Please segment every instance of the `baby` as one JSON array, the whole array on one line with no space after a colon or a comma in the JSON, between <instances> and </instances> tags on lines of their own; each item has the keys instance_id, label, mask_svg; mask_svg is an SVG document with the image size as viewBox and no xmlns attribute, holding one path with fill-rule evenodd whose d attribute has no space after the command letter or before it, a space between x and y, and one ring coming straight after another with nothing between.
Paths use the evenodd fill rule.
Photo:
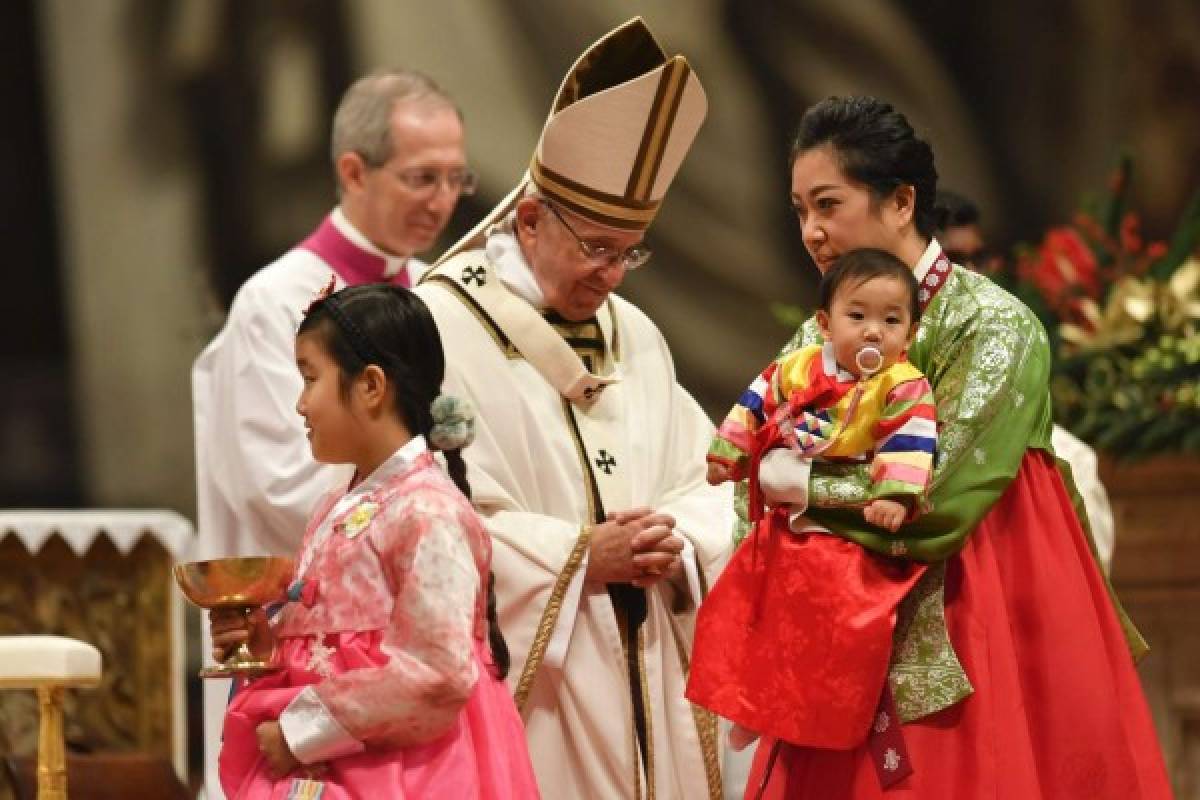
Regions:
<instances>
[{"instance_id":1,"label":"baby","mask_svg":"<svg viewBox=\"0 0 1200 800\"><path fill-rule=\"evenodd\" d=\"M707 457L710 483L747 479L753 529L700 609L687 697L735 722L731 743L743 746L759 732L803 746L842 748L861 744L882 691L890 650L895 606L921 574L921 566L874 554L837 536L806 518L808 473L813 458L871 464L871 489L860 504L865 520L892 533L922 511L936 444L935 406L929 382L904 357L919 322L918 288L909 267L885 251L866 249L846 253L823 275L816 318L825 343L799 349L772 362L747 389L722 424Z\"/></svg>"}]
</instances>

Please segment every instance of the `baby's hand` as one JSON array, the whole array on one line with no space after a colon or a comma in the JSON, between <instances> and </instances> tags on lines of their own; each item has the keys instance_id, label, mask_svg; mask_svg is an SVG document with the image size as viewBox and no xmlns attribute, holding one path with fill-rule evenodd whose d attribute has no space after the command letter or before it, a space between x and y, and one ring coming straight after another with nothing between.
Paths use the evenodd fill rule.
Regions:
<instances>
[{"instance_id":1,"label":"baby's hand","mask_svg":"<svg viewBox=\"0 0 1200 800\"><path fill-rule=\"evenodd\" d=\"M863 514L867 522L895 533L904 521L907 515L907 509L903 504L893 500L882 498L873 500L865 506Z\"/></svg>"},{"instance_id":2,"label":"baby's hand","mask_svg":"<svg viewBox=\"0 0 1200 800\"><path fill-rule=\"evenodd\" d=\"M739 752L759 738L759 734L735 722L729 731L728 738L729 746L735 751Z\"/></svg>"},{"instance_id":3,"label":"baby's hand","mask_svg":"<svg viewBox=\"0 0 1200 800\"><path fill-rule=\"evenodd\" d=\"M709 461L707 465L707 482L712 485L719 485L732 479L732 471L727 465L717 462Z\"/></svg>"},{"instance_id":4,"label":"baby's hand","mask_svg":"<svg viewBox=\"0 0 1200 800\"><path fill-rule=\"evenodd\" d=\"M267 763L269 771L274 778L280 779L301 765L292 752L284 736L279 721L267 721L259 724L256 728L256 735L260 749Z\"/></svg>"}]
</instances>

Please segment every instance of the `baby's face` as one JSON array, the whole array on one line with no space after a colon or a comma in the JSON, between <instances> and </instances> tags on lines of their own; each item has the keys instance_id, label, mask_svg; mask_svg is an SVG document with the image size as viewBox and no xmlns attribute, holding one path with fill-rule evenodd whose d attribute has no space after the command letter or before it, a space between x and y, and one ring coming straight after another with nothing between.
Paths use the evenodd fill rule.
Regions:
<instances>
[{"instance_id":1,"label":"baby's face","mask_svg":"<svg viewBox=\"0 0 1200 800\"><path fill-rule=\"evenodd\" d=\"M907 285L900 278L881 276L857 283L844 283L834 295L829 312L817 311L817 318L823 337L832 343L839 366L861 378L864 371L860 366L857 356L864 347L876 348L882 355L882 363L876 371L880 371L896 363L910 344L914 330ZM864 357L862 366L868 367L875 366Z\"/></svg>"}]
</instances>

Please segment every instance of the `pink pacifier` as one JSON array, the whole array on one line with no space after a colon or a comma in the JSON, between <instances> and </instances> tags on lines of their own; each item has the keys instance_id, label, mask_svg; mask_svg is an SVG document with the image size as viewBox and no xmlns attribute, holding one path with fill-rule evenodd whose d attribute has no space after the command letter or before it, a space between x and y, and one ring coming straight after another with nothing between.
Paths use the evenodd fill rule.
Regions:
<instances>
[{"instance_id":1,"label":"pink pacifier","mask_svg":"<svg viewBox=\"0 0 1200 800\"><path fill-rule=\"evenodd\" d=\"M861 373L864 378L870 377L882 369L884 360L881 352L878 348L868 345L857 351L855 355L855 362Z\"/></svg>"}]
</instances>

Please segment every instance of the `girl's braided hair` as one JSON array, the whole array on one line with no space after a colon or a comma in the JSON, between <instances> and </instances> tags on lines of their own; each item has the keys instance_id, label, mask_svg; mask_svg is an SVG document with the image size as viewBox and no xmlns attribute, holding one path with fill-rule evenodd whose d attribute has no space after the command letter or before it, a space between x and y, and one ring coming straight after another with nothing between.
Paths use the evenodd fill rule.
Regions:
<instances>
[{"instance_id":1,"label":"girl's braided hair","mask_svg":"<svg viewBox=\"0 0 1200 800\"><path fill-rule=\"evenodd\" d=\"M419 297L407 289L385 284L370 284L350 287L319 297L308 309L296 334L316 334L340 370L339 382L343 396L348 396L352 381L372 363L380 368L394 388L395 410L409 432L429 438L435 422L432 408L439 395L445 372L444 354L439 334L431 313ZM493 579L488 575L488 601L489 641L494 659L503 678L507 673L510 663L509 653L498 624ZM443 450L448 472L458 489L470 500L471 495L466 466L460 447Z\"/></svg>"}]
</instances>

